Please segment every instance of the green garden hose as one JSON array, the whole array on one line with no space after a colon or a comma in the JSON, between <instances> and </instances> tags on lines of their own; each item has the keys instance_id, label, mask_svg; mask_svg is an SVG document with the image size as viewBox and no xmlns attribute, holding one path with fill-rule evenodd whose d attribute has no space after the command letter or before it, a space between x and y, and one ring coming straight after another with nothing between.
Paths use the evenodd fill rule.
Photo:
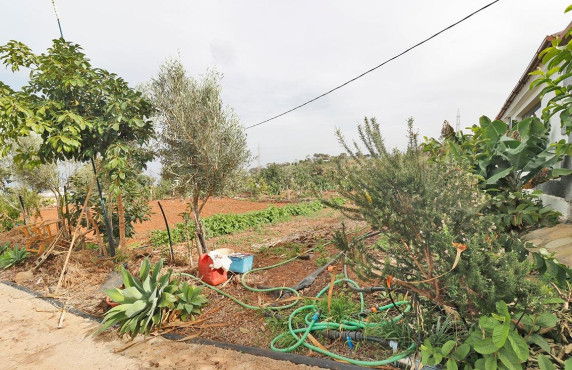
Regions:
<instances>
[{"instance_id":1,"label":"green garden hose","mask_svg":"<svg viewBox=\"0 0 572 370\"><path fill-rule=\"evenodd\" d=\"M199 282L208 288L230 299L244 308L255 310L280 310L293 307L299 303L296 299L291 303L281 306L271 306L263 307L250 305L219 289L211 285L206 283L199 278L193 275L185 273L179 273L183 276L189 277ZM264 267L257 268L244 273L241 278L242 285L248 290L255 292L289 291L297 297L300 297L298 291L289 287L276 287L259 289L248 286L245 281L245 276L250 273L270 269L289 263L298 258L298 256L294 257L276 264ZM310 251L314 249L313 247Z\"/></svg>"},{"instance_id":2,"label":"green garden hose","mask_svg":"<svg viewBox=\"0 0 572 370\"><path fill-rule=\"evenodd\" d=\"M319 311L315 305L308 305L297 308L290 316L288 322L288 332L280 334L272 340L271 345L272 350L280 352L289 352L301 346L301 345L314 351L339 360L346 361L351 364L362 366L379 366L389 364L404 358L414 351L416 347L414 342L404 351L386 359L374 361L367 361L357 360L336 354L332 352L313 345L305 341L310 332L315 331L321 331L331 329L343 331L344 330L356 330L374 327L384 326L391 322L396 322L402 319L403 315L398 315L390 321L379 323L370 323L362 321L352 320L344 320L340 323L328 322L329 321L318 322ZM305 321L307 325L305 328L293 329L292 323L297 314L305 310L314 311L309 313L305 317ZM280 340L285 338L289 335L297 341L294 344L286 348L280 348L276 347L276 343ZM344 278L335 281L334 284L338 284L344 282L358 288L360 287L357 283L349 279ZM398 301L395 305L406 305L405 313L410 311L411 307L408 301ZM380 311L384 311L395 306L393 304L389 304L379 308ZM329 289L328 285L315 296L319 298ZM363 294L360 292L360 305L362 312L364 308L364 303ZM302 336L297 335L302 332Z\"/></svg>"},{"instance_id":3,"label":"green garden hose","mask_svg":"<svg viewBox=\"0 0 572 370\"><path fill-rule=\"evenodd\" d=\"M359 366L380 366L390 364L406 357L415 350L416 344L412 343L407 349L384 360L366 361L358 360L339 355L306 342L308 335L313 331L321 331L331 329L343 331L348 330L362 330L368 328L383 326L391 322L397 322L403 318L402 314L395 317L390 321L379 323L370 323L359 320L343 320L339 323L324 321L318 321L320 314L318 308L314 305L305 305L294 310L288 319L288 332L283 333L274 338L270 345L272 350L279 352L290 352L302 346L327 356ZM258 310L281 310L291 308L298 304L298 299L284 306L254 306L246 303L190 274L180 273L180 275L186 276L195 280L212 290L230 299L234 302L247 309ZM301 297L298 291L289 287L255 288L248 286L245 281L245 277L250 273L271 269L288 263L298 258L297 256L273 265L257 268L244 273L241 278L242 285L248 290L255 292L289 291L297 297ZM305 316L306 328L293 329L292 323L297 314L303 311L311 311ZM277 348L276 343L289 335L295 339L295 343L286 348ZM334 281L334 285L346 282L351 287L359 289L359 285L354 281L348 278L344 278ZM409 301L395 302L395 306L407 306L403 313L409 312L411 308ZM360 301L360 310L364 311L365 306L363 293L359 291ZM379 307L378 311L384 311L394 307L394 303ZM317 294L315 298L320 298L329 288L329 284Z\"/></svg>"}]
</instances>

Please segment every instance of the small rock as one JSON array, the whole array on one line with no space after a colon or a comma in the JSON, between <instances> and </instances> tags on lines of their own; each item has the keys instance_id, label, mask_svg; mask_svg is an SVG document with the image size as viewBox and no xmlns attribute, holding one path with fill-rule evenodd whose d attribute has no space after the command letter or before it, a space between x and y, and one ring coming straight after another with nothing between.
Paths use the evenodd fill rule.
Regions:
<instances>
[{"instance_id":1,"label":"small rock","mask_svg":"<svg viewBox=\"0 0 572 370\"><path fill-rule=\"evenodd\" d=\"M30 280L33 279L34 276L32 271L22 271L24 272L20 272L15 275L13 281L20 285L25 282Z\"/></svg>"},{"instance_id":2,"label":"small rock","mask_svg":"<svg viewBox=\"0 0 572 370\"><path fill-rule=\"evenodd\" d=\"M153 248L150 246L148 247L136 249L133 250L133 253L136 258L142 258L147 257L153 255Z\"/></svg>"}]
</instances>

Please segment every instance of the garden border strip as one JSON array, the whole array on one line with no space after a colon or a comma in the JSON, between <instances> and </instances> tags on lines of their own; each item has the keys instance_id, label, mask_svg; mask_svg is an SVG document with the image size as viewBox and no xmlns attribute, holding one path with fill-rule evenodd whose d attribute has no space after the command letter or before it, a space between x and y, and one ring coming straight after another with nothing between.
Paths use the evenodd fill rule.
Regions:
<instances>
[{"instance_id":1,"label":"garden border strip","mask_svg":"<svg viewBox=\"0 0 572 370\"><path fill-rule=\"evenodd\" d=\"M228 349L256 356L270 358L275 360L288 361L297 364L337 370L350 370L365 369L362 367L333 361L325 359L310 357L296 354L275 352L268 349L241 345L198 338L194 338L183 342L188 343L204 345L209 345L224 349ZM7 280L2 280L1 283L27 293L45 301L60 309L65 305L57 300L52 298L46 297L42 294L26 287ZM74 307L70 307L66 310L75 315L100 323L102 319L82 311ZM161 334L165 338L169 340L181 340L184 336L172 333Z\"/></svg>"}]
</instances>

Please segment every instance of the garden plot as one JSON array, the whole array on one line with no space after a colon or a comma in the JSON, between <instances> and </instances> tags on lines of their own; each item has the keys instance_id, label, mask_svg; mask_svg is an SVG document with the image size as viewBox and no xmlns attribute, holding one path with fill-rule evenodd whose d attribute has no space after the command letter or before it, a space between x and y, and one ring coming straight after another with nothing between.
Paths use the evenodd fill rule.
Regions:
<instances>
[{"instance_id":1,"label":"garden plot","mask_svg":"<svg viewBox=\"0 0 572 370\"><path fill-rule=\"evenodd\" d=\"M254 268L270 266L298 255L306 255L305 259L299 259L278 267L248 275L246 281L250 286L279 287L296 285L302 279L330 260L338 251L330 242L335 230L339 229L343 217L339 212L323 208L309 216L295 217L287 221L262 226L241 232L208 239L210 249L225 248L254 254ZM175 328L174 332L183 336L191 336L231 343L269 348L270 341L284 329L285 319L294 309L280 311L281 319L265 316L259 311L245 309L213 291L203 287L202 293L209 299L209 304L202 310L208 314L208 320L199 328ZM122 265L111 259L101 259L94 248L72 252L59 296L67 304L97 317L102 317L109 308L104 299L105 295L101 288L113 270ZM66 254L56 254L31 276L22 273L32 264L1 272L2 280L13 280L34 290L48 295L52 293L62 269ZM277 295L248 291L240 283L240 275L229 274L229 280L220 289L242 301L255 306L271 304L277 300ZM143 259L147 255L152 263L168 255L168 247L153 248L139 242L129 253L123 254L124 262L132 273L136 274ZM337 263L337 270L333 272L325 271L317 276L313 284L300 292L302 296L311 298L330 283L331 275L341 273L341 264ZM166 263L165 269L173 269L174 274L194 272L187 264L185 243L175 244L176 265ZM227 200L227 204L237 204L245 208L254 204L253 208L268 205L251 202ZM347 355L355 355L342 340L333 347ZM349 308L355 308L358 295L346 292ZM358 346L369 358L380 351L372 351L371 345ZM363 228L364 224L345 220L348 229ZM213 212L217 202L213 202L209 211ZM375 300L380 296L370 296L367 300ZM299 353L308 354L307 350L299 349ZM189 283L200 285L190 279ZM225 205L221 199L218 203ZM351 278L356 277L350 272Z\"/></svg>"}]
</instances>

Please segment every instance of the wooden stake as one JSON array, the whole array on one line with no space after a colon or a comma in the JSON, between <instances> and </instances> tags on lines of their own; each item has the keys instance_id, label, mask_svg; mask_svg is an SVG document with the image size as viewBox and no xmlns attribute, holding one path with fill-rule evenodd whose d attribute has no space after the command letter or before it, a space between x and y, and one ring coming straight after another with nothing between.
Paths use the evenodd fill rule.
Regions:
<instances>
[{"instance_id":1,"label":"wooden stake","mask_svg":"<svg viewBox=\"0 0 572 370\"><path fill-rule=\"evenodd\" d=\"M64 305L61 310L59 321L57 327L59 329L63 327L63 325L64 315L66 311L65 308L66 306Z\"/></svg>"},{"instance_id":2,"label":"wooden stake","mask_svg":"<svg viewBox=\"0 0 572 370\"><path fill-rule=\"evenodd\" d=\"M71 253L75 244L76 240L78 236L81 225L81 222L86 213L87 205L88 205L91 193L96 182L98 170L94 173L94 179L91 184L87 193L86 198L76 225L74 231L73 235L67 254L56 288L54 292L56 296L63 282L63 278L65 274Z\"/></svg>"}]
</instances>

